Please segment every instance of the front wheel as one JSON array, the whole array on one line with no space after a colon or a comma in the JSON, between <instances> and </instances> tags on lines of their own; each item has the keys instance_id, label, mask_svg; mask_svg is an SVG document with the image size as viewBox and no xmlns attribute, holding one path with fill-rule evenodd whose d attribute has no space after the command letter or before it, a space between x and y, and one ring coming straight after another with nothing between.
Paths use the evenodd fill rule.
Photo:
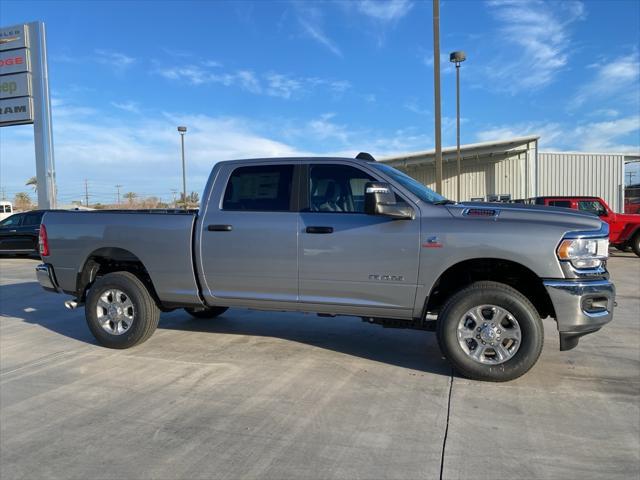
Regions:
<instances>
[{"instance_id":1,"label":"front wheel","mask_svg":"<svg viewBox=\"0 0 640 480\"><path fill-rule=\"evenodd\" d=\"M452 364L462 375L471 379L498 382L508 381L519 377L531 369L538 359L542 350L544 337L542 321L535 307L518 291L504 284L487 281L476 282L454 294L445 304L438 318L438 340L441 350Z\"/></svg>"},{"instance_id":2,"label":"front wheel","mask_svg":"<svg viewBox=\"0 0 640 480\"><path fill-rule=\"evenodd\" d=\"M98 278L90 288L85 306L85 314L88 326L99 343L105 347L121 349L128 348L146 341L156 329L160 316L160 310L144 284L134 274L127 272L113 272Z\"/></svg>"}]
</instances>

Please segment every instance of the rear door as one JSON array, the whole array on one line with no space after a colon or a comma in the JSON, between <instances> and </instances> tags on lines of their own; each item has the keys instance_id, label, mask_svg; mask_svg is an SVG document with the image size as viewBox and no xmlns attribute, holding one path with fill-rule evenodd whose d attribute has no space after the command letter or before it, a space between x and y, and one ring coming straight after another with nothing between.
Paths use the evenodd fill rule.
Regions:
<instances>
[{"instance_id":1,"label":"rear door","mask_svg":"<svg viewBox=\"0 0 640 480\"><path fill-rule=\"evenodd\" d=\"M215 182L210 202L204 212L200 242L202 270L205 281L203 288L205 294L212 303L224 303L224 299L231 299L233 304L243 300L266 300L296 302L298 295L298 234L297 189L293 189L296 168L293 163L274 162L270 163L261 162L254 164L230 164L222 167Z\"/></svg>"},{"instance_id":2,"label":"rear door","mask_svg":"<svg viewBox=\"0 0 640 480\"><path fill-rule=\"evenodd\" d=\"M25 214L15 214L0 222L0 251L16 250L20 250L20 243L18 235L18 230L22 223Z\"/></svg>"},{"instance_id":3,"label":"rear door","mask_svg":"<svg viewBox=\"0 0 640 480\"><path fill-rule=\"evenodd\" d=\"M35 212L29 212L24 214L22 223L17 230L17 243L20 249L37 251L37 241L43 212L39 211Z\"/></svg>"},{"instance_id":4,"label":"rear door","mask_svg":"<svg viewBox=\"0 0 640 480\"><path fill-rule=\"evenodd\" d=\"M366 314L374 309L413 309L417 285L420 243L420 218L418 214L414 220L394 220L387 217L364 214L364 188L368 181L380 180L375 173L358 164L316 163L308 165L301 188L303 193L300 232L300 301L307 303L334 304L359 308L358 314Z\"/></svg>"}]
</instances>

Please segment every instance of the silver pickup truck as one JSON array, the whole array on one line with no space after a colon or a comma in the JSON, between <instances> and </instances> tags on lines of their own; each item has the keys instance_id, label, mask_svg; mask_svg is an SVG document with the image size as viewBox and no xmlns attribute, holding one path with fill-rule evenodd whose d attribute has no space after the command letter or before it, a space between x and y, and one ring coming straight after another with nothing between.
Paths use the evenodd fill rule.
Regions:
<instances>
[{"instance_id":1,"label":"silver pickup truck","mask_svg":"<svg viewBox=\"0 0 640 480\"><path fill-rule=\"evenodd\" d=\"M183 308L195 317L213 318L234 307L281 311L314 312L324 316L351 315L383 326L435 330L443 353L463 376L478 380L507 381L526 373L537 361L543 345L543 317L556 319L561 351L576 347L579 337L598 330L612 319L615 290L607 274L608 225L590 214L549 207L451 202L404 174L362 153L358 158L288 158L227 161L216 164L207 182L199 212L154 212L122 211L45 213L40 232L40 252L44 263L37 267L37 276L44 289L74 296L66 303L71 309L84 304L87 324L100 344L113 348L128 348L147 340L157 327L161 311Z\"/></svg>"}]
</instances>

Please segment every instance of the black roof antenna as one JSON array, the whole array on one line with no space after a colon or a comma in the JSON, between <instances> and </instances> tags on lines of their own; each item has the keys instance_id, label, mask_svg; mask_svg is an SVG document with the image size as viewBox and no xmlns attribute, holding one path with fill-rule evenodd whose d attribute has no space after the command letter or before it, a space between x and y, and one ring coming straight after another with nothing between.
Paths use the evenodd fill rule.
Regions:
<instances>
[{"instance_id":1,"label":"black roof antenna","mask_svg":"<svg viewBox=\"0 0 640 480\"><path fill-rule=\"evenodd\" d=\"M374 157L370 154L366 152L361 152L354 158L367 161L376 161Z\"/></svg>"}]
</instances>

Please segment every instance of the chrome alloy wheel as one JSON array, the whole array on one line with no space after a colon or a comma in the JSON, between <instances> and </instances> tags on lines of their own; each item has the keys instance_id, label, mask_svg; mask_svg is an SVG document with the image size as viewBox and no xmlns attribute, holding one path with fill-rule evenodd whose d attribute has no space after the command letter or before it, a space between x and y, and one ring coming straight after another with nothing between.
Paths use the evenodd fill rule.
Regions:
<instances>
[{"instance_id":1,"label":"chrome alloy wheel","mask_svg":"<svg viewBox=\"0 0 640 480\"><path fill-rule=\"evenodd\" d=\"M469 310L460 318L457 329L458 342L463 351L473 360L482 364L495 365L503 363L512 358L519 349L521 342L521 330L517 320L510 312L501 307L493 305L480 305Z\"/></svg>"},{"instance_id":2,"label":"chrome alloy wheel","mask_svg":"<svg viewBox=\"0 0 640 480\"><path fill-rule=\"evenodd\" d=\"M100 296L96 306L97 319L103 329L110 334L115 335L120 335L128 331L133 323L134 319L135 311L133 304L129 296L122 291L117 289L107 289Z\"/></svg>"}]
</instances>

